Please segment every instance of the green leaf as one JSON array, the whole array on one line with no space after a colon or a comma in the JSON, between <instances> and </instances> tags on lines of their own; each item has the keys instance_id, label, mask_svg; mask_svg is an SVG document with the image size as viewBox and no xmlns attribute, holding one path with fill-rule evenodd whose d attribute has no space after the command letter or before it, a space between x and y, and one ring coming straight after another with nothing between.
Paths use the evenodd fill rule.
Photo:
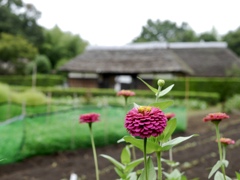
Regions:
<instances>
[{"instance_id":1,"label":"green leaf","mask_svg":"<svg viewBox=\"0 0 240 180\"><path fill-rule=\"evenodd\" d=\"M136 172L131 172L133 173L130 173L127 177L128 180L137 180L137 176Z\"/></svg>"},{"instance_id":2,"label":"green leaf","mask_svg":"<svg viewBox=\"0 0 240 180\"><path fill-rule=\"evenodd\" d=\"M183 173L182 173L177 169L175 169L170 173L163 172L163 173L167 178L169 180L180 180Z\"/></svg>"},{"instance_id":3,"label":"green leaf","mask_svg":"<svg viewBox=\"0 0 240 180\"><path fill-rule=\"evenodd\" d=\"M161 135L159 135L163 137L159 137L162 139L160 140L164 142L168 141L174 132L177 126L177 122L176 118L173 118L167 122L167 125L165 129Z\"/></svg>"},{"instance_id":4,"label":"green leaf","mask_svg":"<svg viewBox=\"0 0 240 180\"><path fill-rule=\"evenodd\" d=\"M128 146L125 146L125 148L123 148L121 155L121 163L125 165L131 162L131 154Z\"/></svg>"},{"instance_id":5,"label":"green leaf","mask_svg":"<svg viewBox=\"0 0 240 180\"><path fill-rule=\"evenodd\" d=\"M126 167L119 162L110 156L102 154L99 156L101 156L107 159L115 165L115 167L119 169L120 170L124 170L125 168Z\"/></svg>"},{"instance_id":6,"label":"green leaf","mask_svg":"<svg viewBox=\"0 0 240 180\"><path fill-rule=\"evenodd\" d=\"M178 162L173 161L161 158L161 161L165 163L169 166L174 167L178 166L180 163Z\"/></svg>"},{"instance_id":7,"label":"green leaf","mask_svg":"<svg viewBox=\"0 0 240 180\"><path fill-rule=\"evenodd\" d=\"M174 103L174 101L172 100L167 100L165 101L157 102L149 104L149 106L157 107L158 108L162 110L163 110L173 105Z\"/></svg>"},{"instance_id":8,"label":"green leaf","mask_svg":"<svg viewBox=\"0 0 240 180\"><path fill-rule=\"evenodd\" d=\"M137 139L131 136L124 136L123 138L126 142L130 143L138 148L142 151L144 151L143 145L144 143L143 144L143 139ZM158 146L160 145L156 142L151 141L147 141L147 146L146 153L148 154L159 151L161 150L161 146Z\"/></svg>"},{"instance_id":9,"label":"green leaf","mask_svg":"<svg viewBox=\"0 0 240 180\"><path fill-rule=\"evenodd\" d=\"M139 105L135 103L132 104L134 104L134 108L139 108Z\"/></svg>"},{"instance_id":10,"label":"green leaf","mask_svg":"<svg viewBox=\"0 0 240 180\"><path fill-rule=\"evenodd\" d=\"M158 90L150 85L142 79L140 77L136 77L143 82L150 90L156 94L158 91Z\"/></svg>"},{"instance_id":11,"label":"green leaf","mask_svg":"<svg viewBox=\"0 0 240 180\"><path fill-rule=\"evenodd\" d=\"M144 161L144 158L140 158L140 159L135 160L126 165L126 166L125 170L128 171L135 168L137 166Z\"/></svg>"},{"instance_id":12,"label":"green leaf","mask_svg":"<svg viewBox=\"0 0 240 180\"><path fill-rule=\"evenodd\" d=\"M221 172L217 171L214 177L214 180L225 180L224 176ZM226 179L227 180L232 180L230 177L226 176L225 175Z\"/></svg>"},{"instance_id":13,"label":"green leaf","mask_svg":"<svg viewBox=\"0 0 240 180\"><path fill-rule=\"evenodd\" d=\"M237 180L240 180L240 173L236 172L235 171Z\"/></svg>"},{"instance_id":14,"label":"green leaf","mask_svg":"<svg viewBox=\"0 0 240 180\"><path fill-rule=\"evenodd\" d=\"M125 174L119 169L115 167L114 168L115 172L119 175L118 176L122 178L123 180L125 178Z\"/></svg>"},{"instance_id":15,"label":"green leaf","mask_svg":"<svg viewBox=\"0 0 240 180\"><path fill-rule=\"evenodd\" d=\"M171 90L174 86L174 84L171 85L165 89L159 92L161 93L158 93L158 97L162 97L163 96L169 92L171 91Z\"/></svg>"},{"instance_id":16,"label":"green leaf","mask_svg":"<svg viewBox=\"0 0 240 180\"><path fill-rule=\"evenodd\" d=\"M148 157L147 162L147 164L139 178L139 180L145 180L146 173L146 169L148 174L148 179L151 180L155 180L156 178L156 172L154 167L153 162L151 158L152 157Z\"/></svg>"},{"instance_id":17,"label":"green leaf","mask_svg":"<svg viewBox=\"0 0 240 180\"><path fill-rule=\"evenodd\" d=\"M210 179L215 172L223 165L222 161L217 161L217 162L212 168L209 174L208 179Z\"/></svg>"},{"instance_id":18,"label":"green leaf","mask_svg":"<svg viewBox=\"0 0 240 180\"><path fill-rule=\"evenodd\" d=\"M170 149L174 146L179 144L195 136L198 136L196 134L186 137L178 137L167 142L162 144L162 151L166 151Z\"/></svg>"}]
</instances>

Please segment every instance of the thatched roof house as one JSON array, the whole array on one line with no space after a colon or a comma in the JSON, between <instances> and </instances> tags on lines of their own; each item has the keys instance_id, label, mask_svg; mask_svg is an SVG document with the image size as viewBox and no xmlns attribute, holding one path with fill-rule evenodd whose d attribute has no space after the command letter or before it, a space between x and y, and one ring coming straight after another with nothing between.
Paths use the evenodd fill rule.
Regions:
<instances>
[{"instance_id":1,"label":"thatched roof house","mask_svg":"<svg viewBox=\"0 0 240 180\"><path fill-rule=\"evenodd\" d=\"M240 67L240 60L232 51L227 48L227 44L223 42L200 42L198 43L140 43L123 46L113 47L109 47L89 46L84 53L71 60L66 64L60 68L60 70L69 72L69 82L70 86L99 87L112 88L118 81L127 82L133 85L129 87L135 88L138 86L134 83L137 76L141 76L146 79L147 77L152 79L152 78L165 75L172 76L186 76L209 77L222 77L226 76L226 71L232 68L233 64ZM130 79L125 76L125 78L121 75L126 75L130 77ZM121 76L123 77L121 81Z\"/></svg>"}]
</instances>

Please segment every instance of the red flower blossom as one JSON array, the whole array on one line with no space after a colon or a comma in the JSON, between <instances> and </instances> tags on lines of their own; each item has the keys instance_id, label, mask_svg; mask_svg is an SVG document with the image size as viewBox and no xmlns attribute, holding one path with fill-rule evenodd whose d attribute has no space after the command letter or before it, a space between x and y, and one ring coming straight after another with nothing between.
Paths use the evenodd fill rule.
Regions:
<instances>
[{"instance_id":1,"label":"red flower blossom","mask_svg":"<svg viewBox=\"0 0 240 180\"><path fill-rule=\"evenodd\" d=\"M94 113L89 113L85 114L82 114L80 117L80 123L90 123L99 121L100 114Z\"/></svg>"},{"instance_id":2,"label":"red flower blossom","mask_svg":"<svg viewBox=\"0 0 240 180\"><path fill-rule=\"evenodd\" d=\"M220 138L220 141L221 143L226 145L235 144L235 141L229 138ZM216 141L217 141L217 140L216 139Z\"/></svg>"},{"instance_id":3,"label":"red flower blossom","mask_svg":"<svg viewBox=\"0 0 240 180\"><path fill-rule=\"evenodd\" d=\"M165 113L165 115L167 118L169 120L174 117L175 117L175 114L173 113Z\"/></svg>"},{"instance_id":4,"label":"red flower blossom","mask_svg":"<svg viewBox=\"0 0 240 180\"><path fill-rule=\"evenodd\" d=\"M135 96L135 92L128 90L122 90L118 92L117 95L118 96L125 96L123 97Z\"/></svg>"},{"instance_id":5,"label":"red flower blossom","mask_svg":"<svg viewBox=\"0 0 240 180\"><path fill-rule=\"evenodd\" d=\"M228 115L224 113L219 112L217 113L211 113L209 114L205 117L203 119L204 122L213 121L220 121L224 119L228 119L230 117Z\"/></svg>"},{"instance_id":6,"label":"red flower blossom","mask_svg":"<svg viewBox=\"0 0 240 180\"><path fill-rule=\"evenodd\" d=\"M167 119L163 112L159 109L155 107L145 106L139 106L141 107L131 109L127 114L125 118L125 127L131 135L136 136L138 136L142 138L146 138L152 136L156 137L162 133L166 127Z\"/></svg>"}]
</instances>

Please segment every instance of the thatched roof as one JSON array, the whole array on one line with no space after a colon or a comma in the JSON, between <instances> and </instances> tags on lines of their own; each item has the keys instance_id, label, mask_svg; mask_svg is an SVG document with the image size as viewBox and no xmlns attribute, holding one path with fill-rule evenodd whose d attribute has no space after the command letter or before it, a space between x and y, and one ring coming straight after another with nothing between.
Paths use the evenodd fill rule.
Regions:
<instances>
[{"instance_id":1,"label":"thatched roof","mask_svg":"<svg viewBox=\"0 0 240 180\"><path fill-rule=\"evenodd\" d=\"M140 43L142 44L137 44L115 47L88 47L84 53L71 60L59 69L62 71L88 73L111 73L118 74L163 73L181 73L196 76L225 76L225 70L234 64L234 63L240 65L240 61L227 47L225 43L149 43Z\"/></svg>"}]
</instances>

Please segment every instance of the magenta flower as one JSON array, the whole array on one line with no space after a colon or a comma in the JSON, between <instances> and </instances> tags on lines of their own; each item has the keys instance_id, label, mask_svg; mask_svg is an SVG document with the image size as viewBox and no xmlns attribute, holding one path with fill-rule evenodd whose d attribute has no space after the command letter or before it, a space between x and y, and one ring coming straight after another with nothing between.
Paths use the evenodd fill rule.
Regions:
<instances>
[{"instance_id":1,"label":"magenta flower","mask_svg":"<svg viewBox=\"0 0 240 180\"><path fill-rule=\"evenodd\" d=\"M173 113L165 113L165 115L167 118L169 120L174 117L175 117L175 114Z\"/></svg>"},{"instance_id":2,"label":"magenta flower","mask_svg":"<svg viewBox=\"0 0 240 180\"><path fill-rule=\"evenodd\" d=\"M220 142L225 145L235 144L235 141L229 138L220 138ZM216 139L216 141L217 141L217 140Z\"/></svg>"},{"instance_id":3,"label":"magenta flower","mask_svg":"<svg viewBox=\"0 0 240 180\"><path fill-rule=\"evenodd\" d=\"M88 114L83 114L81 115L79 121L80 119L80 123L89 123L96 122L100 120L100 114L94 113L86 113Z\"/></svg>"},{"instance_id":4,"label":"magenta flower","mask_svg":"<svg viewBox=\"0 0 240 180\"><path fill-rule=\"evenodd\" d=\"M166 127L167 119L163 112L159 109L155 107L145 106L139 106L141 107L131 109L126 115L125 120L125 127L131 135L136 136L138 136L142 138L146 138L152 136L156 137L162 133Z\"/></svg>"},{"instance_id":5,"label":"magenta flower","mask_svg":"<svg viewBox=\"0 0 240 180\"><path fill-rule=\"evenodd\" d=\"M118 92L117 95L118 96L122 96L126 97L135 96L135 92L128 90L122 90Z\"/></svg>"},{"instance_id":6,"label":"magenta flower","mask_svg":"<svg viewBox=\"0 0 240 180\"><path fill-rule=\"evenodd\" d=\"M224 113L219 112L217 113L211 113L209 114L205 117L203 119L204 122L213 121L220 121L224 119L228 119L230 117L228 115Z\"/></svg>"}]
</instances>

